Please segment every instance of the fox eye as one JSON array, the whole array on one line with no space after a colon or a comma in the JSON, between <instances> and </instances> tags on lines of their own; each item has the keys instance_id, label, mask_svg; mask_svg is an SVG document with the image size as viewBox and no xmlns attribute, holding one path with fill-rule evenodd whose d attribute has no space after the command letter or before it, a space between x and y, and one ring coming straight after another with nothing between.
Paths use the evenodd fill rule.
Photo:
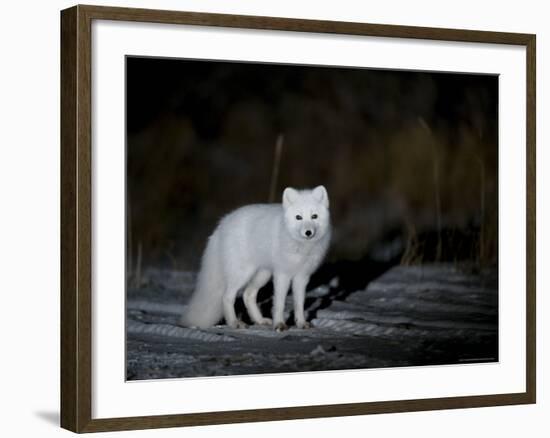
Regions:
<instances>
[{"instance_id":1,"label":"fox eye","mask_svg":"<svg viewBox=\"0 0 550 438\"><path fill-rule=\"evenodd\" d=\"M314 214L310 217L313 219L317 219L318 217L318 215L316 214Z\"/></svg>"},{"instance_id":2,"label":"fox eye","mask_svg":"<svg viewBox=\"0 0 550 438\"><path fill-rule=\"evenodd\" d=\"M302 216L300 215L296 215L296 219L298 220L302 220Z\"/></svg>"}]
</instances>

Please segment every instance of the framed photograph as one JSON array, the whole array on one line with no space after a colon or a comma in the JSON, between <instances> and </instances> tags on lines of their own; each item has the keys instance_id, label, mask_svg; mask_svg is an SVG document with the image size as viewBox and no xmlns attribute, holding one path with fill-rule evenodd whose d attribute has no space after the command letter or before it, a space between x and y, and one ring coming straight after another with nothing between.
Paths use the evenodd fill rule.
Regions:
<instances>
[{"instance_id":1,"label":"framed photograph","mask_svg":"<svg viewBox=\"0 0 550 438\"><path fill-rule=\"evenodd\" d=\"M76 6L61 12L61 426L75 433L535 403L535 35L467 30L88 6Z\"/></svg>"}]
</instances>

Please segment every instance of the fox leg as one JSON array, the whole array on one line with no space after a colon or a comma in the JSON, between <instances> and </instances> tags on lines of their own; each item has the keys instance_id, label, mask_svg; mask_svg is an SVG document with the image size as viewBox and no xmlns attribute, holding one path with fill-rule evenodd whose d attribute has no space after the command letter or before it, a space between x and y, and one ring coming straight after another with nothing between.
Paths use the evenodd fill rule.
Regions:
<instances>
[{"instance_id":1,"label":"fox leg","mask_svg":"<svg viewBox=\"0 0 550 438\"><path fill-rule=\"evenodd\" d=\"M238 291L244 286L250 277L251 273L246 275L240 275L229 279L222 299L224 316L226 323L229 327L236 328L246 328L246 324L237 318L234 305Z\"/></svg>"},{"instance_id":2,"label":"fox leg","mask_svg":"<svg viewBox=\"0 0 550 438\"><path fill-rule=\"evenodd\" d=\"M290 285L290 279L287 275L274 273L274 286L273 309L272 313L273 321L273 326L275 330L280 331L288 329L284 321L284 308L286 296Z\"/></svg>"},{"instance_id":3,"label":"fox leg","mask_svg":"<svg viewBox=\"0 0 550 438\"><path fill-rule=\"evenodd\" d=\"M309 328L310 324L305 320L304 307L306 287L309 281L309 276L296 276L292 281L292 290L294 306L294 313L296 326L299 328Z\"/></svg>"},{"instance_id":4,"label":"fox leg","mask_svg":"<svg viewBox=\"0 0 550 438\"><path fill-rule=\"evenodd\" d=\"M270 318L264 318L257 304L257 296L259 289L263 287L269 280L271 276L271 271L263 269L265 270L259 270L253 277L243 293L243 299L249 315L254 323L260 325L269 325L273 322Z\"/></svg>"}]
</instances>

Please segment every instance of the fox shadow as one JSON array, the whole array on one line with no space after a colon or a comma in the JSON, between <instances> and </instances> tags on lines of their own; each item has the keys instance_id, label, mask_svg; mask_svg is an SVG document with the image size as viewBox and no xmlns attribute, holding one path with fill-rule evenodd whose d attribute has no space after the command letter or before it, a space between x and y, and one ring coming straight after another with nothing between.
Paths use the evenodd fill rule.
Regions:
<instances>
[{"instance_id":1,"label":"fox shadow","mask_svg":"<svg viewBox=\"0 0 550 438\"><path fill-rule=\"evenodd\" d=\"M400 255L388 261L378 261L366 256L358 260L343 260L323 264L312 276L307 288L308 292L324 285L329 288L328 292L320 297L308 297L307 291L304 306L309 321L316 318L317 312L330 306L335 301L342 301L355 292L364 290L369 283L380 276L392 267L399 263ZM264 316L271 316L273 301L273 284L271 280L267 285L260 289L258 296L258 304ZM236 312L245 323L252 324L245 307L242 297L239 297L235 304ZM291 311L286 322L289 326L294 324L294 312ZM293 294L290 289L289 294Z\"/></svg>"}]
</instances>

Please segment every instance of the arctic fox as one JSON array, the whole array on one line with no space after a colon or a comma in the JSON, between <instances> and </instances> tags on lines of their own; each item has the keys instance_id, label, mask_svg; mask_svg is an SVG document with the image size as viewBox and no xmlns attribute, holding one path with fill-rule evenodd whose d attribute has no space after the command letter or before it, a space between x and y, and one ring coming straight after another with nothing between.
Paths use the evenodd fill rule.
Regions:
<instances>
[{"instance_id":1,"label":"arctic fox","mask_svg":"<svg viewBox=\"0 0 550 438\"><path fill-rule=\"evenodd\" d=\"M238 292L244 289L243 298L248 313L254 324L269 325L278 331L287 329L283 315L285 301L288 290L292 284L295 322L298 328L306 328L310 326L305 319L304 310L305 292L310 276L319 266L328 250L331 232L328 195L325 187L319 186L311 190L297 190L289 187L284 190L281 204L255 204L242 207L223 217L208 241L203 255L195 291L179 322L181 326L205 328L215 325L224 317L227 325L234 328L245 328L245 324L237 318L234 305ZM263 316L256 302L258 290L268 282L273 276L274 290L272 320Z\"/></svg>"}]
</instances>

